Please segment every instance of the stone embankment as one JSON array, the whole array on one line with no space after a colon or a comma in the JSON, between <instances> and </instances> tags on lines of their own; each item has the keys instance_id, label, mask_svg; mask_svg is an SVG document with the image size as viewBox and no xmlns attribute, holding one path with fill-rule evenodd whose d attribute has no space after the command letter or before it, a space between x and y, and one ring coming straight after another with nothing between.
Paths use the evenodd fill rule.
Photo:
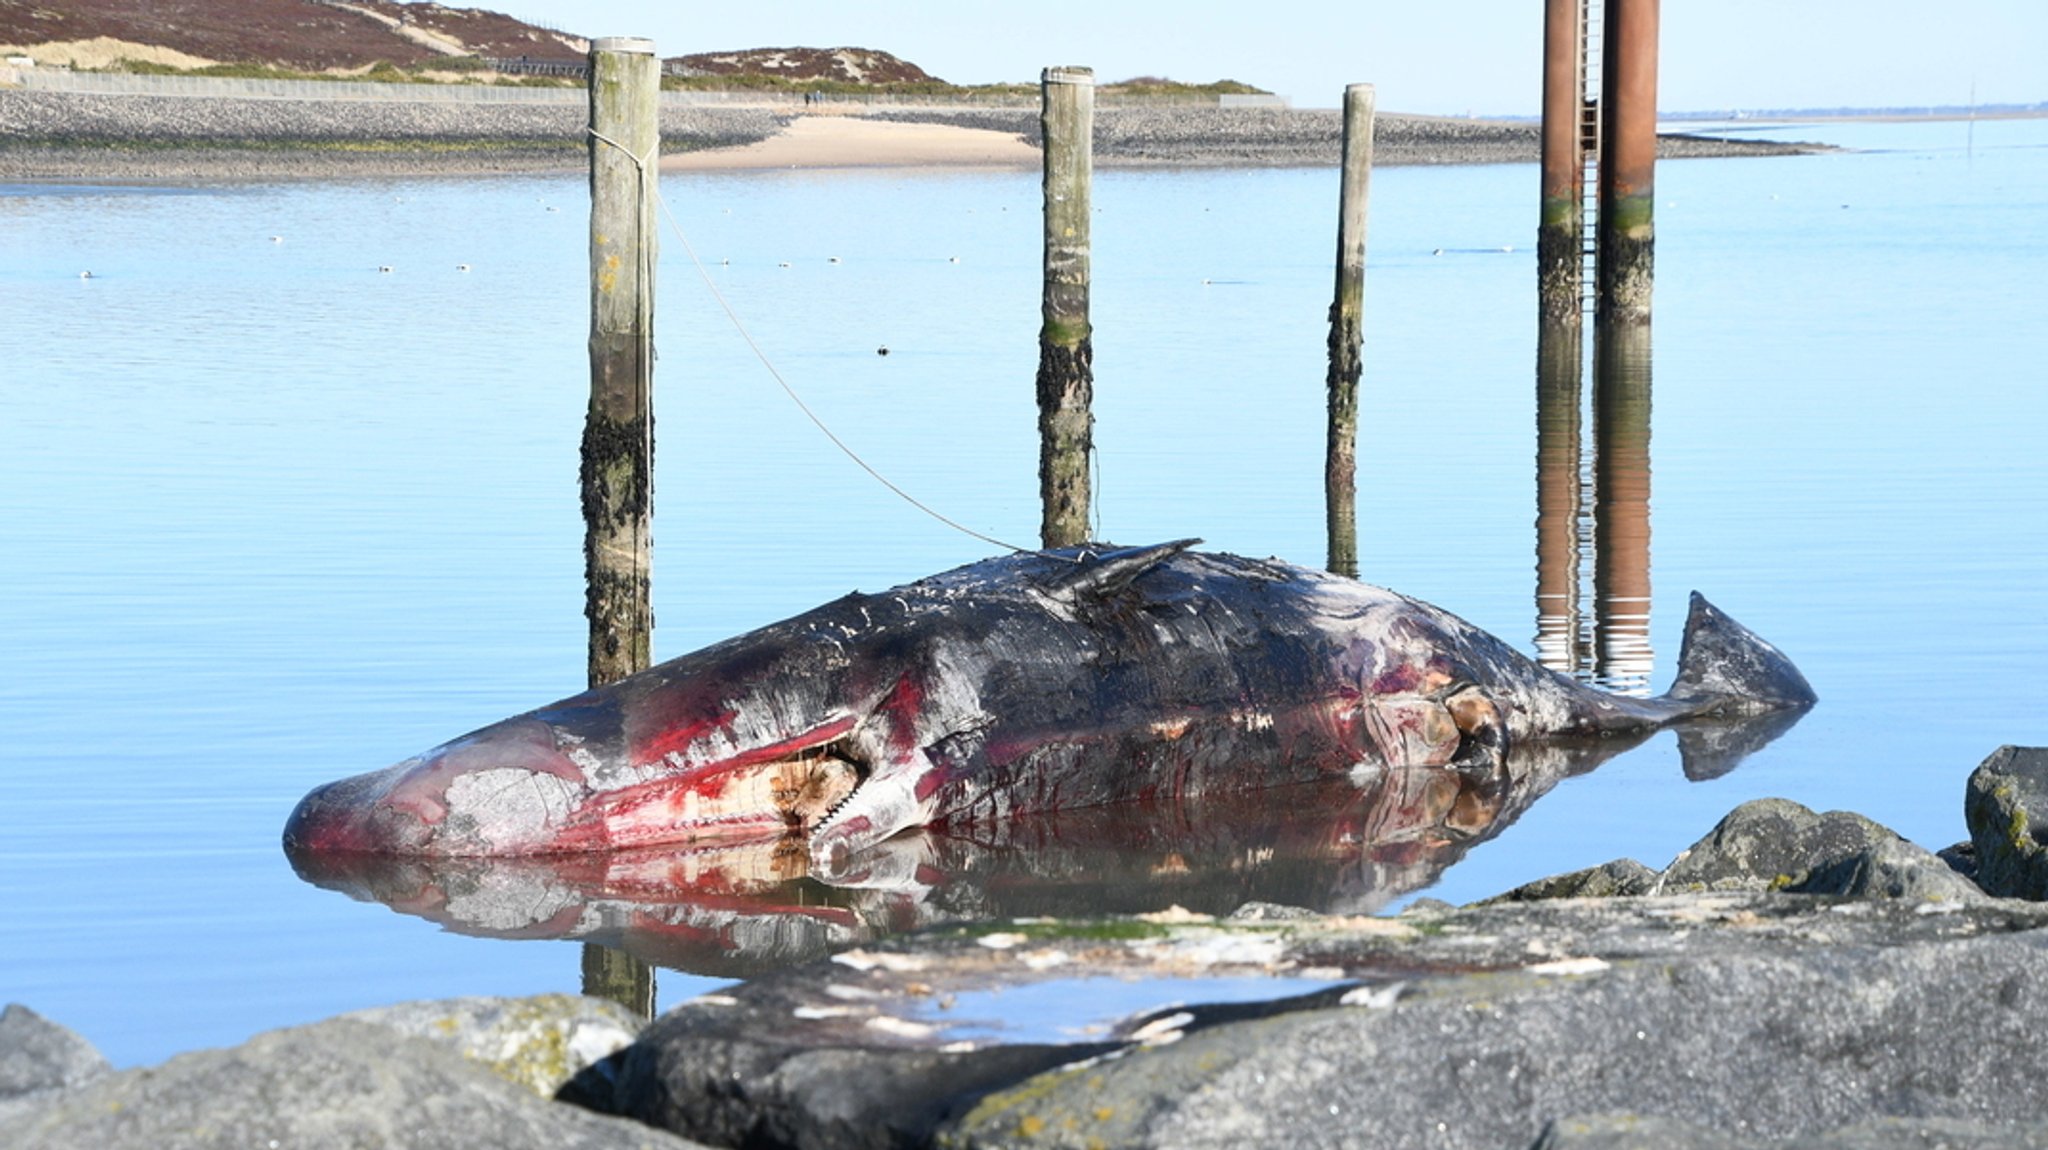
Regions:
<instances>
[{"instance_id":1,"label":"stone embankment","mask_svg":"<svg viewBox=\"0 0 2048 1150\"><path fill-rule=\"evenodd\" d=\"M1221 918L1182 911L1096 921L1025 920L949 927L845 952L683 1003L643 1029L611 1005L565 997L414 1004L261 1035L235 1049L181 1055L158 1067L114 1073L82 1039L18 1006L0 1016L0 1146L203 1148L260 1145L673 1147L718 1146L1023 1148L1304 1146L1682 1150L2048 1148L2048 1050L2038 1039L2048 993L2048 904L2014 896L2048 884L2048 749L2002 747L1970 777L1966 814L1973 840L1936 856L1863 817L1768 799L1743 805L1661 871L1627 860L1533 884L1463 909L1426 901L1392 917L1334 917L1258 903ZM1087 981L1114 979L1118 1008L1099 1007Z\"/></svg>"},{"instance_id":2,"label":"stone embankment","mask_svg":"<svg viewBox=\"0 0 2048 1150\"><path fill-rule=\"evenodd\" d=\"M548 101L493 99L495 89L476 89L472 100L456 99L465 89L425 86L422 99L229 95L206 96L0 88L0 179L188 180L383 175L465 174L567 169L582 164L586 112L581 92L550 92ZM1100 166L1328 166L1340 158L1340 123L1335 110L1161 105L1099 107L1094 155ZM1536 158L1536 124L1385 115L1376 124L1377 164L1529 162ZM717 104L696 96L664 100L661 115L664 153L734 147L773 137L799 115L799 104ZM995 129L1038 144L1037 110L950 106L877 106L833 111L878 120ZM1813 150L1805 146L1667 136L1661 148L1664 155L1752 155ZM404 85L335 85L335 89L408 87ZM295 84L293 92L317 92L317 84Z\"/></svg>"},{"instance_id":3,"label":"stone embankment","mask_svg":"<svg viewBox=\"0 0 2048 1150\"><path fill-rule=\"evenodd\" d=\"M1226 108L1211 106L1099 107L1095 113L1094 156L1098 166L1332 166L1340 162L1342 118L1336 109ZM1380 165L1534 162L1538 158L1539 126L1534 122L1441 118L1382 113L1375 119L1374 163ZM1016 133L1035 146L1039 144L1039 115L1036 109L930 107L871 111L867 117L902 122L940 123ZM1692 136L1662 136L1658 153L1664 157L1797 154L1816 150L1813 146Z\"/></svg>"},{"instance_id":4,"label":"stone embankment","mask_svg":"<svg viewBox=\"0 0 2048 1150\"><path fill-rule=\"evenodd\" d=\"M431 102L152 96L0 89L0 179L126 179L175 180L493 173L568 169L583 165L587 111L581 100L549 103ZM737 146L765 140L786 126L791 113L768 107L665 106L660 117L665 151Z\"/></svg>"}]
</instances>

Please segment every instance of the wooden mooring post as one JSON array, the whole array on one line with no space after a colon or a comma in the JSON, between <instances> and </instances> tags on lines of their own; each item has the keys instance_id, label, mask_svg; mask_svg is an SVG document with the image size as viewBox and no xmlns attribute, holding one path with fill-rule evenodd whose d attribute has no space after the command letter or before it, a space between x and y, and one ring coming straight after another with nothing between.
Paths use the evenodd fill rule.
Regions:
<instances>
[{"instance_id":1,"label":"wooden mooring post","mask_svg":"<svg viewBox=\"0 0 2048 1150\"><path fill-rule=\"evenodd\" d=\"M1603 38L1601 142L1600 146L1596 320L1602 324L1648 322L1651 316L1654 236L1653 223L1659 0L1606 0Z\"/></svg>"},{"instance_id":2,"label":"wooden mooring post","mask_svg":"<svg viewBox=\"0 0 2048 1150\"><path fill-rule=\"evenodd\" d=\"M1583 0L1545 0L1545 12L1540 181L1540 217L1537 247L1540 321L1544 326L1581 324L1583 288L1585 142L1583 129L1586 50Z\"/></svg>"},{"instance_id":3,"label":"wooden mooring post","mask_svg":"<svg viewBox=\"0 0 2048 1150\"><path fill-rule=\"evenodd\" d=\"M652 476L652 323L656 250L654 197L657 174L659 63L650 40L609 38L594 41L590 56L590 399L581 450L582 507L586 526L586 614L590 625L588 676L593 687L615 681L650 664L652 622L650 600Z\"/></svg>"},{"instance_id":4,"label":"wooden mooring post","mask_svg":"<svg viewBox=\"0 0 2048 1150\"><path fill-rule=\"evenodd\" d=\"M580 455L581 503L585 521L586 616L589 624L588 681L594 687L613 682L651 664L651 587L653 310L657 246L654 226L659 139L658 116L660 65L651 40L619 37L593 40L589 58L590 284L591 290L590 397ZM651 1018L655 999L653 968L615 949L586 943L582 967L584 993L613 1000Z\"/></svg>"},{"instance_id":5,"label":"wooden mooring post","mask_svg":"<svg viewBox=\"0 0 2048 1150\"><path fill-rule=\"evenodd\" d=\"M1362 374L1362 318L1369 189L1373 149L1375 90L1371 84L1351 84L1345 89L1343 109L1342 162L1335 284L1328 339L1328 426L1325 476L1329 571L1351 577L1358 576L1356 508L1356 449L1359 385Z\"/></svg>"},{"instance_id":6,"label":"wooden mooring post","mask_svg":"<svg viewBox=\"0 0 2048 1150\"><path fill-rule=\"evenodd\" d=\"M1094 83L1092 69L1056 66L1042 72L1044 264L1040 358L1036 381L1041 441L1040 474L1042 510L1041 545L1048 548L1072 546L1089 541L1092 492L1089 471L1092 448L1092 333L1089 317L1092 139Z\"/></svg>"}]
</instances>

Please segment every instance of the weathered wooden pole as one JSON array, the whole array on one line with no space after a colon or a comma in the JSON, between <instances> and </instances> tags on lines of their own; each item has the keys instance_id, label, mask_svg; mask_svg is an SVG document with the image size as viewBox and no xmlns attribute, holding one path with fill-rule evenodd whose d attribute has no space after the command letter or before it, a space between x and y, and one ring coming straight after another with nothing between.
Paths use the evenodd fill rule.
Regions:
<instances>
[{"instance_id":1,"label":"weathered wooden pole","mask_svg":"<svg viewBox=\"0 0 2048 1150\"><path fill-rule=\"evenodd\" d=\"M652 620L650 589L653 444L652 384L656 182L658 175L658 108L660 65L651 40L619 37L593 40L589 58L590 275L591 279L590 397L580 455L581 502L585 521L586 616L589 624L588 681L594 687L613 682L650 665ZM652 968L616 949L586 944L583 956L583 992L610 999L651 1018L655 994Z\"/></svg>"},{"instance_id":2,"label":"weathered wooden pole","mask_svg":"<svg viewBox=\"0 0 2048 1150\"><path fill-rule=\"evenodd\" d=\"M1545 0L1545 16L1540 180L1540 219L1537 243L1540 321L1545 325L1579 325L1581 317L1584 222L1584 145L1582 131L1585 77L1584 0Z\"/></svg>"},{"instance_id":3,"label":"weathered wooden pole","mask_svg":"<svg viewBox=\"0 0 2048 1150\"><path fill-rule=\"evenodd\" d=\"M1650 638L1651 582L1651 423L1652 391L1650 327L1647 323L1598 325L1594 359L1593 437L1594 441L1594 611L1598 644L1596 668L1604 685L1631 693L1646 694L1655 659Z\"/></svg>"},{"instance_id":4,"label":"weathered wooden pole","mask_svg":"<svg viewBox=\"0 0 2048 1150\"><path fill-rule=\"evenodd\" d=\"M1329 571L1351 577L1359 575L1355 500L1358 390L1362 372L1362 318L1369 187L1373 148L1375 89L1371 84L1353 84L1346 87L1343 109L1342 162L1334 301L1331 306L1328 342L1328 427L1325 481Z\"/></svg>"},{"instance_id":5,"label":"weathered wooden pole","mask_svg":"<svg viewBox=\"0 0 2048 1150\"><path fill-rule=\"evenodd\" d=\"M1089 308L1093 95L1093 72L1088 68L1054 67L1042 73L1042 110L1044 225L1044 274L1039 365L1036 382L1041 440L1040 474L1042 510L1041 544L1049 549L1088 542L1091 501L1089 469L1092 446L1092 337Z\"/></svg>"},{"instance_id":6,"label":"weathered wooden pole","mask_svg":"<svg viewBox=\"0 0 2048 1150\"><path fill-rule=\"evenodd\" d=\"M608 37L592 43L590 73L590 399L581 450L582 507L586 525L586 614L589 624L588 678L592 686L613 682L650 664L652 622L650 600L652 476L652 323L656 245L653 202L657 180L659 63L650 40Z\"/></svg>"},{"instance_id":7,"label":"weathered wooden pole","mask_svg":"<svg viewBox=\"0 0 2048 1150\"><path fill-rule=\"evenodd\" d=\"M1539 327L1536 411L1537 428L1536 615L1535 647L1540 665L1567 675L1578 673L1587 664L1581 645L1581 571L1584 559L1581 528L1585 505L1581 494L1583 368L1580 324L1544 324Z\"/></svg>"},{"instance_id":8,"label":"weathered wooden pole","mask_svg":"<svg viewBox=\"0 0 2048 1150\"><path fill-rule=\"evenodd\" d=\"M1602 324L1647 322L1650 318L1653 274L1653 189L1655 158L1659 0L1606 0L1603 40L1602 140L1600 158L1597 318Z\"/></svg>"}]
</instances>

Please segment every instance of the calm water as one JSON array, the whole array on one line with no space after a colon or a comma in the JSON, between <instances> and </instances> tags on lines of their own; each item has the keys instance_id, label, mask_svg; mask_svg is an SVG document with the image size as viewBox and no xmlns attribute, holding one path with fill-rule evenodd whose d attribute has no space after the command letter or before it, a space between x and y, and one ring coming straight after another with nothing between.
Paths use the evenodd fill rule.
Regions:
<instances>
[{"instance_id":1,"label":"calm water","mask_svg":"<svg viewBox=\"0 0 2048 1150\"><path fill-rule=\"evenodd\" d=\"M576 988L577 945L468 937L300 882L275 845L284 814L311 784L382 765L580 686L583 632L575 461L585 390L584 194L571 177L187 189L0 188L0 868L0 991L82 1031L122 1065L399 998ZM1649 560L1651 682L1668 681L1687 592L1697 587L1796 657L1824 701L1790 733L1723 778L1689 783L1667 735L1561 784L1443 875L1430 894L1456 901L1623 855L1661 866L1736 803L1766 794L1865 813L1934 848L1959 840L1965 773L2001 742L2046 743L2048 453L2040 448L2048 342L2048 121L1778 129L1866 150L1819 157L1667 163L1660 168ZM885 473L978 530L1031 543L1035 513L1036 176L765 173L667 178L663 189L723 292L817 411ZM1101 535L1129 543L1199 534L1220 549L1320 563L1323 366L1335 171L1100 174L1095 268ZM1374 177L1359 505L1365 577L1435 601L1533 651L1538 630L1533 167L1383 170ZM657 654L668 657L860 588L874 590L981 557L990 550L906 510L802 423L732 332L670 235L660 311ZM662 974L665 1004L714 984L715 975ZM1140 870L1123 898L1151 894Z\"/></svg>"}]
</instances>

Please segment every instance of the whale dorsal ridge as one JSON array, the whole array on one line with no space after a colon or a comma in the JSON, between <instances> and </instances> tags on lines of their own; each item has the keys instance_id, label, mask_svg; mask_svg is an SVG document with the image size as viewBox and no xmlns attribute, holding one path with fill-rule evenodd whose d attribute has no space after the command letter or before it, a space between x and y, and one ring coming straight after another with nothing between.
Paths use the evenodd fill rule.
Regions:
<instances>
[{"instance_id":1,"label":"whale dorsal ridge","mask_svg":"<svg viewBox=\"0 0 2048 1150\"><path fill-rule=\"evenodd\" d=\"M1083 549L1071 570L1061 571L1046 588L1047 593L1058 599L1071 603L1086 597L1100 599L1116 594L1137 578L1157 565L1202 542L1199 538L1188 538L1150 546L1103 550Z\"/></svg>"}]
</instances>

